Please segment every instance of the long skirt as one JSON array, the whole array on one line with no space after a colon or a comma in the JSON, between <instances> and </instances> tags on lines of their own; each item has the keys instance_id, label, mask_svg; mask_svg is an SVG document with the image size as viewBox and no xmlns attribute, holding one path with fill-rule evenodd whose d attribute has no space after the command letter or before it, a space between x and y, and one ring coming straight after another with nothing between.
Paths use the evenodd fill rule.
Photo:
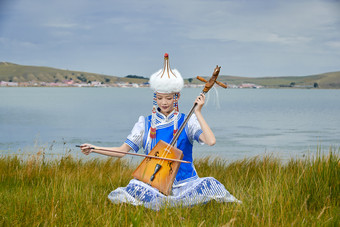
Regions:
<instances>
[{"instance_id":1,"label":"long skirt","mask_svg":"<svg viewBox=\"0 0 340 227\"><path fill-rule=\"evenodd\" d=\"M169 207L182 206L190 206L203 203L207 203L211 200L215 200L219 202L234 202L241 203L234 196L229 193L221 183L212 177L207 177L203 178L200 178L193 180L172 188L172 194L168 196L165 196L156 189L145 183L135 179L132 179L126 187L120 187L110 193L107 197L114 203L128 203L137 206L141 205L154 210L158 210L165 206Z\"/></svg>"}]
</instances>

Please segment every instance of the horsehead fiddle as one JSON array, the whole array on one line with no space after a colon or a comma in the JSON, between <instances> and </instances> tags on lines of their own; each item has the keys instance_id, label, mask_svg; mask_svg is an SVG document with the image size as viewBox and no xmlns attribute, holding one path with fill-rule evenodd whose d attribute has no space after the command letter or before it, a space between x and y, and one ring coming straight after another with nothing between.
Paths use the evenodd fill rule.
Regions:
<instances>
[{"instance_id":1,"label":"horsehead fiddle","mask_svg":"<svg viewBox=\"0 0 340 227\"><path fill-rule=\"evenodd\" d=\"M165 195L169 195L171 192L172 186L180 166L181 162L191 163L187 161L183 161L183 152L176 147L177 140L184 129L186 125L194 111L198 103L195 103L186 118L177 132L174 136L172 140L169 144L161 140L157 143L153 149L149 152L148 157L145 158L135 170L132 175L136 179L148 184L157 189ZM221 67L217 66L215 67L212 77L208 81L201 77L197 76L197 79L201 81L206 83L204 88L201 93L205 94L212 88L215 83L224 88L227 88L227 85L218 81L217 80ZM171 160L164 160L166 159L173 159Z\"/></svg>"},{"instance_id":2,"label":"horsehead fiddle","mask_svg":"<svg viewBox=\"0 0 340 227\"><path fill-rule=\"evenodd\" d=\"M157 189L165 195L169 195L171 192L172 186L176 176L181 163L191 163L188 161L183 160L183 152L177 148L176 149L176 144L179 137L193 113L198 103L195 103L184 121L172 140L170 144L160 140L150 152L146 155L134 153L129 153L117 151L106 149L90 147L90 149L95 150L109 151L115 153L125 154L143 157L145 158L135 170L132 175L136 179L148 184ZM201 81L206 83L204 88L201 93L206 94L212 88L215 83L224 88L227 88L227 85L218 81L217 80L221 67L217 66L215 67L212 77L208 81L201 77L197 76L197 79ZM77 148L82 146L76 145Z\"/></svg>"}]
</instances>

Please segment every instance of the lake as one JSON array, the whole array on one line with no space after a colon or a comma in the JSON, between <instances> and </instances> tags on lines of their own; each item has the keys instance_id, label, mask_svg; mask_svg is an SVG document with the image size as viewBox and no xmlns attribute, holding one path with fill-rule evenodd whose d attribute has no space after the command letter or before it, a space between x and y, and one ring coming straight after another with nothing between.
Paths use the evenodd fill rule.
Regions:
<instances>
[{"instance_id":1,"label":"lake","mask_svg":"<svg viewBox=\"0 0 340 227\"><path fill-rule=\"evenodd\" d=\"M217 140L216 146L211 147L194 143L194 157L199 158L208 156L222 158L229 161L271 154L284 160L302 157L309 153L324 152L328 152L330 147L340 148L340 90L298 89L230 89L224 90L217 88L210 91L207 97L207 102L202 111L205 118L214 132ZM152 107L152 91L148 88L28 88L19 87L15 88L0 88L0 152L4 155L18 154L23 155L36 153L38 148L44 151L46 156L52 158L66 153L70 153L80 158L86 157L74 145L86 142L101 146L120 146L127 136L140 115L150 115ZM180 111L186 113L191 109L194 100L202 89L196 88L186 88L182 91L179 105ZM91 157L99 157L98 154Z\"/></svg>"}]
</instances>

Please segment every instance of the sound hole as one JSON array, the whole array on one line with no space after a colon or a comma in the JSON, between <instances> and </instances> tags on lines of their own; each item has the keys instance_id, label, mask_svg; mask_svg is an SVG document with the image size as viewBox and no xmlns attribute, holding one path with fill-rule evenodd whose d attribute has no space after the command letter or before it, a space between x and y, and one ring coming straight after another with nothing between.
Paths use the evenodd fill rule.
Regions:
<instances>
[{"instance_id":1,"label":"sound hole","mask_svg":"<svg viewBox=\"0 0 340 227\"><path fill-rule=\"evenodd\" d=\"M169 168L169 174L170 176L173 172L172 164L174 163L169 161L167 164Z\"/></svg>"},{"instance_id":2,"label":"sound hole","mask_svg":"<svg viewBox=\"0 0 340 227\"><path fill-rule=\"evenodd\" d=\"M150 162L152 158L148 157L150 158L146 158L146 163ZM156 151L154 156L158 157L159 155L159 151Z\"/></svg>"}]
</instances>

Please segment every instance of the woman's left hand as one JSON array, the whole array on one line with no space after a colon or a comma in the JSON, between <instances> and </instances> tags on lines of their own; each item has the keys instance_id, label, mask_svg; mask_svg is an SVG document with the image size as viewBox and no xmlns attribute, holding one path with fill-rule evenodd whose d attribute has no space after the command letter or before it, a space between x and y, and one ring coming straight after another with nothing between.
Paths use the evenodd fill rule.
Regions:
<instances>
[{"instance_id":1,"label":"woman's left hand","mask_svg":"<svg viewBox=\"0 0 340 227\"><path fill-rule=\"evenodd\" d=\"M196 106L195 112L197 111L201 111L202 108L205 102L205 95L202 93L196 98L195 103L197 103L197 108Z\"/></svg>"}]
</instances>

